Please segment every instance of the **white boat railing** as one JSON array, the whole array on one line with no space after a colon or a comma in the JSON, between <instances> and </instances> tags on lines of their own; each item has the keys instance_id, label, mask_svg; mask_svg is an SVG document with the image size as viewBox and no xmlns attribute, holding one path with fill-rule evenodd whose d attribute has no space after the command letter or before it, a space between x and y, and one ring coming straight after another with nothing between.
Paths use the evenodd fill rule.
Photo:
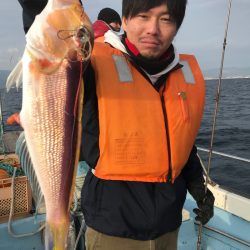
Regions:
<instances>
[{"instance_id":1,"label":"white boat railing","mask_svg":"<svg viewBox=\"0 0 250 250\"><path fill-rule=\"evenodd\" d=\"M250 216L249 212L250 202L249 196L239 195L232 191L220 187L220 185L211 180L206 167L201 158L198 154L207 182L210 186L209 188L213 193L215 197L215 206L229 212L242 218L250 222ZM236 156L219 152L215 151L212 151L212 155L213 154L229 158L229 159L233 159L247 163L250 163L249 159ZM197 147L198 151L210 152L209 151L209 150L203 148Z\"/></svg>"},{"instance_id":2,"label":"white boat railing","mask_svg":"<svg viewBox=\"0 0 250 250\"><path fill-rule=\"evenodd\" d=\"M227 154L220 152L216 151L212 151L212 154L218 155L229 158L242 161L248 163L250 163L250 159L240 157L229 154ZM200 151L206 152L210 152L208 151L210 150L206 149L200 147L198 147L196 148Z\"/></svg>"},{"instance_id":3,"label":"white boat railing","mask_svg":"<svg viewBox=\"0 0 250 250\"><path fill-rule=\"evenodd\" d=\"M244 221L250 223L250 216L249 211L250 203L250 199L243 196L227 190L211 180L206 167L201 158L198 154L201 164L203 168L204 174L206 176L208 185L210 190L213 194L215 198L214 206L222 210L240 218ZM232 234L230 231L226 232L223 230L214 226L208 225L204 225L203 228L216 233L242 245L248 248L250 247L249 237L245 238L241 238L240 236ZM199 147L197 147L198 153L199 153L204 152L210 153L211 155L215 155L228 158L229 159L237 160L246 163L250 163L250 159L245 158L237 156L216 151L211 152L207 149ZM199 229L200 224L195 222Z\"/></svg>"},{"instance_id":4,"label":"white boat railing","mask_svg":"<svg viewBox=\"0 0 250 250\"><path fill-rule=\"evenodd\" d=\"M224 236L239 243L244 245L248 247L250 247L250 242L248 242L239 238L239 237L234 236L223 231L207 225L203 225L204 228L219 234ZM197 225L199 225L199 223L195 222L193 222Z\"/></svg>"},{"instance_id":5,"label":"white boat railing","mask_svg":"<svg viewBox=\"0 0 250 250\"><path fill-rule=\"evenodd\" d=\"M229 154L224 153L216 151L215 152L213 149L212 154L217 155L228 158L241 161L246 163L250 163L250 159L245 158L236 156ZM214 186L217 184L213 182L207 172L207 169L203 161L199 155L198 153L198 156L200 160L203 170L205 175L208 180L208 183L213 186ZM200 151L209 153L210 151L207 149L201 147L197 147L197 150Z\"/></svg>"}]
</instances>

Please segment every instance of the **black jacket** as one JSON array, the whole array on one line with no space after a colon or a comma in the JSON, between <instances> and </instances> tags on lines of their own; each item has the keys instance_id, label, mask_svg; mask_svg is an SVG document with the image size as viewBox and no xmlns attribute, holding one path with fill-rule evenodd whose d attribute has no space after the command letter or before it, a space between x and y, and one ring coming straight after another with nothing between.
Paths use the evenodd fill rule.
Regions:
<instances>
[{"instance_id":1,"label":"black jacket","mask_svg":"<svg viewBox=\"0 0 250 250\"><path fill-rule=\"evenodd\" d=\"M153 239L167 232L175 230L180 226L182 218L182 210L186 195L188 183L202 176L202 169L198 158L196 154L196 147L193 147L189 159L180 176L176 179L174 184L169 183L149 183L125 181L112 181L99 179L93 175L91 171L88 172L82 191L81 204L87 226L89 226L100 232L110 235L131 238L141 240L146 240ZM83 114L83 131L81 155L81 159L87 162L91 168L95 168L97 162L99 157L99 135L98 108L95 84L95 78L93 68L89 64L84 74L85 90L85 94ZM168 75L166 74L156 85L158 90Z\"/></svg>"}]
</instances>

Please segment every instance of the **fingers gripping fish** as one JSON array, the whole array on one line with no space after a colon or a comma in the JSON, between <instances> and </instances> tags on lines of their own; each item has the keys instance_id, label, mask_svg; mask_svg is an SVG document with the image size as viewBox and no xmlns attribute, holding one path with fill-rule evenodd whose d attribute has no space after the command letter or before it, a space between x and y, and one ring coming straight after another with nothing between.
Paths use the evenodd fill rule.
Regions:
<instances>
[{"instance_id":1,"label":"fingers gripping fish","mask_svg":"<svg viewBox=\"0 0 250 250\"><path fill-rule=\"evenodd\" d=\"M39 183L45 199L46 209L46 249L62 250L66 248L69 223L69 210L71 202L72 191L79 154L79 149L81 138L81 111L83 99L82 65L84 60L89 60L93 39L91 24L78 0L49 0L44 10L38 15L26 36L27 43L22 61L23 71L23 101L20 115L21 123L24 129L26 141Z\"/></svg>"}]
</instances>

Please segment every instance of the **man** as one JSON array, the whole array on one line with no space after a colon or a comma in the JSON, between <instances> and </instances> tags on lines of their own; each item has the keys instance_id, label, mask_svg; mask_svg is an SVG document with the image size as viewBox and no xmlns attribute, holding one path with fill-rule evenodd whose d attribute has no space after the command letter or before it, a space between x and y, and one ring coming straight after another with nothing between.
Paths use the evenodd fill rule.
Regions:
<instances>
[{"instance_id":1,"label":"man","mask_svg":"<svg viewBox=\"0 0 250 250\"><path fill-rule=\"evenodd\" d=\"M185 14L186 0L123 0L122 13L122 26L125 33L121 38L111 31L105 35L105 43L95 43L91 59L84 72L85 91L83 115L83 129L81 159L86 161L90 167L82 189L81 206L87 226L86 237L86 248L99 250L156 249L177 249L177 238L182 219L182 209L188 190L197 202L198 206L196 219L205 225L213 215L214 198L210 190L206 192L201 167L194 144L201 120L204 106L204 80L194 56L188 55L178 55L172 43L182 23Z\"/></svg>"},{"instance_id":2,"label":"man","mask_svg":"<svg viewBox=\"0 0 250 250\"><path fill-rule=\"evenodd\" d=\"M120 32L121 24L121 19L118 13L114 10L110 8L103 8L99 13L97 19L93 24L93 29L95 41L102 42L104 42L105 38L104 39L104 34L110 30L111 30L115 32Z\"/></svg>"},{"instance_id":3,"label":"man","mask_svg":"<svg viewBox=\"0 0 250 250\"><path fill-rule=\"evenodd\" d=\"M101 20L108 24L113 31L119 32L121 27L121 19L118 13L114 10L110 8L103 8L99 13L97 19L97 20Z\"/></svg>"},{"instance_id":4,"label":"man","mask_svg":"<svg viewBox=\"0 0 250 250\"><path fill-rule=\"evenodd\" d=\"M172 43L184 18L186 6L186 0L160 0L156 1L146 0L123 0L122 17L122 26L125 33L121 39L112 33L105 33L105 44L96 43L92 54L91 63L85 71L85 98L83 118L82 158L91 168L86 177L82 192L82 208L87 226L86 237L86 249L149 249L153 246L157 249L177 249L177 237L182 218L182 210L187 190L193 195L199 207L196 218L204 224L213 216L213 208L214 198L210 191L205 192L204 180L202 174L202 169L193 144L199 128L204 106L204 81L198 65L193 56L183 55L179 57Z\"/></svg>"}]
</instances>

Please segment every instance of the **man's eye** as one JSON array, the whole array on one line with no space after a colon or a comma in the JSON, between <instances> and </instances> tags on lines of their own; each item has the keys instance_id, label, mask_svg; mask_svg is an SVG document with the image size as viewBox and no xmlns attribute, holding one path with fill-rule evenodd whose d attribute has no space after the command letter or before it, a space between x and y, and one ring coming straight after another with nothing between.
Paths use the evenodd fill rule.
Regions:
<instances>
[{"instance_id":1,"label":"man's eye","mask_svg":"<svg viewBox=\"0 0 250 250\"><path fill-rule=\"evenodd\" d=\"M143 19L149 18L148 17L148 16L144 14L140 14L137 16Z\"/></svg>"},{"instance_id":2,"label":"man's eye","mask_svg":"<svg viewBox=\"0 0 250 250\"><path fill-rule=\"evenodd\" d=\"M172 21L173 20L169 17L163 17L160 19L164 22L171 23Z\"/></svg>"}]
</instances>

